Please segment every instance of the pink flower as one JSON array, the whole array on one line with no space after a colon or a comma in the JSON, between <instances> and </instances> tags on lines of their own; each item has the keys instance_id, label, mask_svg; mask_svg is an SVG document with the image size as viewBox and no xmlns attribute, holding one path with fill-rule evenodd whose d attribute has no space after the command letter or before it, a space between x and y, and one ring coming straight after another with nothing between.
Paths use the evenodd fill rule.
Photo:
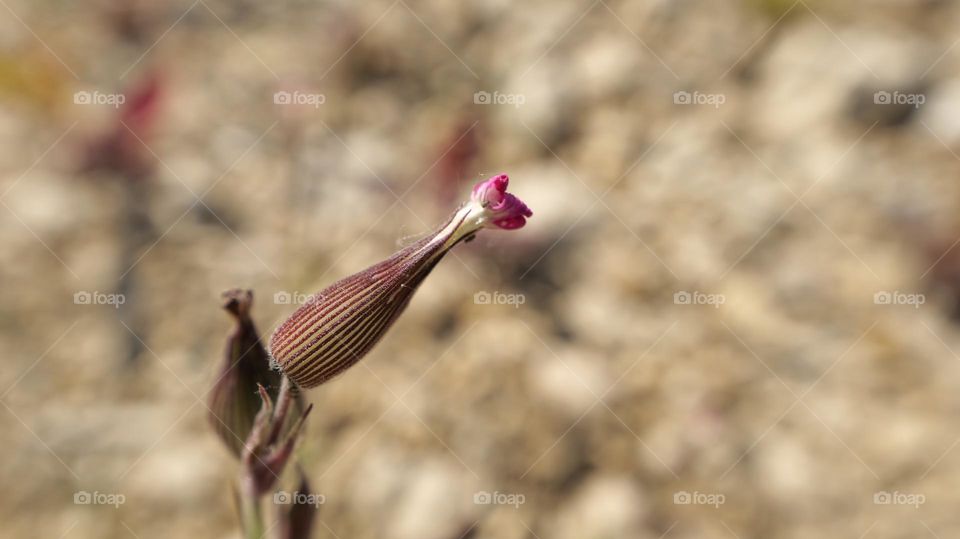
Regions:
<instances>
[{"instance_id":1,"label":"pink flower","mask_svg":"<svg viewBox=\"0 0 960 539\"><path fill-rule=\"evenodd\" d=\"M269 350L274 362L285 375L302 387L314 387L340 374L367 354L392 325L406 307L415 291L440 260L453 246L484 228L491 226L507 229L521 228L532 214L529 208L515 196L506 192L509 177L500 174L474 186L470 202L464 205L443 225L430 235L402 249L387 259L360 272L340 280L313 296L277 328L270 340Z\"/></svg>"},{"instance_id":2,"label":"pink flower","mask_svg":"<svg viewBox=\"0 0 960 539\"><path fill-rule=\"evenodd\" d=\"M532 217L532 211L519 199L515 195L506 192L509 181L507 174L501 174L478 184L473 188L471 201L482 206L489 214L489 220L496 226L507 230L520 228L524 226L527 218Z\"/></svg>"}]
</instances>

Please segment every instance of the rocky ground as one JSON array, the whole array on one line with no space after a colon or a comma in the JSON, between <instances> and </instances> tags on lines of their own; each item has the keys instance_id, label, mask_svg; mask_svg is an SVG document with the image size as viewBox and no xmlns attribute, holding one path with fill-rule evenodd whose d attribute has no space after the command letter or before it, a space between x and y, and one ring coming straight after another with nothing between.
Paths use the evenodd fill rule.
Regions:
<instances>
[{"instance_id":1,"label":"rocky ground","mask_svg":"<svg viewBox=\"0 0 960 539\"><path fill-rule=\"evenodd\" d=\"M258 3L247 1L61 3L6 0L0 12L0 339L7 352L1 379L0 537L239 537L229 488L237 466L207 426L205 401L231 325L218 296L229 287L254 289L254 317L265 336L294 309L297 300L384 257L441 220L477 180L504 171L535 215L516 232L485 232L442 262L385 340L360 365L306 396L316 405L299 455L322 503L316 538L659 538L952 537L960 532L955 484L960 480L960 244L960 5L935 0L792 1L492 2Z\"/></svg>"}]
</instances>

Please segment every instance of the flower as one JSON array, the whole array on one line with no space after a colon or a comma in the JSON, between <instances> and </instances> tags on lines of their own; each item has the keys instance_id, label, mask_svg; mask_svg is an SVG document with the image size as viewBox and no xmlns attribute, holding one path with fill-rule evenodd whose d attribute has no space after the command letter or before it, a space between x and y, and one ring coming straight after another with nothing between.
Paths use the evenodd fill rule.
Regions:
<instances>
[{"instance_id":1,"label":"flower","mask_svg":"<svg viewBox=\"0 0 960 539\"><path fill-rule=\"evenodd\" d=\"M508 175L500 174L474 186L469 202L464 205L443 225L433 233L405 247L387 259L360 272L340 280L313 296L278 327L270 339L269 350L275 364L285 375L304 388L314 387L338 375L361 359L376 344L406 307L415 291L444 255L460 241L471 238L480 230L490 226L509 230L522 227L533 213L520 199L506 191L509 181Z\"/></svg>"},{"instance_id":2,"label":"flower","mask_svg":"<svg viewBox=\"0 0 960 539\"><path fill-rule=\"evenodd\" d=\"M506 192L509 180L508 175L502 174L480 183L474 187L471 198L471 202L486 208L487 218L496 226L505 229L516 229L524 226L527 218L532 216L532 211L519 199L515 195Z\"/></svg>"},{"instance_id":3,"label":"flower","mask_svg":"<svg viewBox=\"0 0 960 539\"><path fill-rule=\"evenodd\" d=\"M156 130L158 123L163 119L162 108L166 83L165 74L158 69L149 73L139 81L126 89L123 93L127 98L107 131L93 136L86 144L80 165L80 172L111 172L130 182L144 181L150 178L157 161L147 147Z\"/></svg>"}]
</instances>

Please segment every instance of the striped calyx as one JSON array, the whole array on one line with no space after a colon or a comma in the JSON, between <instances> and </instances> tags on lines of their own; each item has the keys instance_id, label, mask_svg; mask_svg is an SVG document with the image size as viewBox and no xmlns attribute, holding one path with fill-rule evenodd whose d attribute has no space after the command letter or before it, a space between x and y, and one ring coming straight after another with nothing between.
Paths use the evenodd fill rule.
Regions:
<instances>
[{"instance_id":1,"label":"striped calyx","mask_svg":"<svg viewBox=\"0 0 960 539\"><path fill-rule=\"evenodd\" d=\"M507 229L521 228L532 213L523 202L507 192L508 179L506 175L499 175L480 183L474 188L470 201L459 209L450 220L432 234L402 249L387 259L360 272L340 280L313 296L277 328L270 340L269 351L276 365L293 381L303 388L314 387L336 376L354 364L370 351L405 308L416 289L450 248L485 227L492 226Z\"/></svg>"}]
</instances>

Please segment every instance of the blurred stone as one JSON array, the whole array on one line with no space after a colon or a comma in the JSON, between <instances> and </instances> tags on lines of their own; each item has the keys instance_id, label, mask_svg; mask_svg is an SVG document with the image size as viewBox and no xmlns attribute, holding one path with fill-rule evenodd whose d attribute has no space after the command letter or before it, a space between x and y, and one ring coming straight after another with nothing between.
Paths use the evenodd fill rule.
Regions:
<instances>
[{"instance_id":1,"label":"blurred stone","mask_svg":"<svg viewBox=\"0 0 960 539\"><path fill-rule=\"evenodd\" d=\"M649 513L649 509L644 495L635 484L625 478L610 476L596 476L591 478L575 492L560 511L548 535L559 539L591 537L636 537L641 535L643 523Z\"/></svg>"}]
</instances>

